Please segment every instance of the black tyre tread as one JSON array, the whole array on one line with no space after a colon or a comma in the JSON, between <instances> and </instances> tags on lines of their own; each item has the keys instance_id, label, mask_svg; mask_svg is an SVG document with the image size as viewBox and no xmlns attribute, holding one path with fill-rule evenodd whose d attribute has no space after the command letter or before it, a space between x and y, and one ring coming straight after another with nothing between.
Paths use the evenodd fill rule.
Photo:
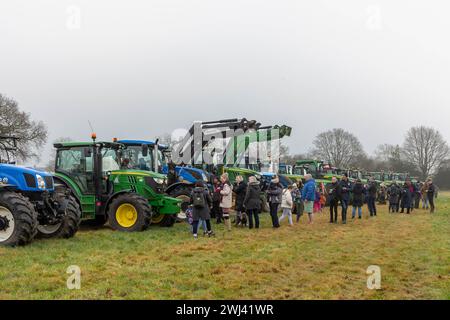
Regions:
<instances>
[{"instance_id":1,"label":"black tyre tread","mask_svg":"<svg viewBox=\"0 0 450 320\"><path fill-rule=\"evenodd\" d=\"M177 188L173 190L170 194L171 197L176 198L176 197L181 195L190 196L192 192L193 187L182 186L182 187Z\"/></svg>"},{"instance_id":2,"label":"black tyre tread","mask_svg":"<svg viewBox=\"0 0 450 320\"><path fill-rule=\"evenodd\" d=\"M42 233L37 230L37 238L62 238L67 239L73 237L77 232L79 228L81 221L81 210L77 201L73 196L68 196L68 202L66 210L66 215L62 219L61 225L58 230L51 234ZM60 198L64 198L66 196L60 196Z\"/></svg>"},{"instance_id":3,"label":"black tyre tread","mask_svg":"<svg viewBox=\"0 0 450 320\"><path fill-rule=\"evenodd\" d=\"M164 216L161 222L157 224L158 226L163 227L171 227L175 224L177 217L176 219L176 215L166 214L162 215Z\"/></svg>"},{"instance_id":4,"label":"black tyre tread","mask_svg":"<svg viewBox=\"0 0 450 320\"><path fill-rule=\"evenodd\" d=\"M176 198L181 195L190 197L192 193L193 187L183 186L180 187L175 189L169 194L170 197L175 198ZM177 220L181 222L186 220L184 219L182 219L176 216L175 221L176 222Z\"/></svg>"},{"instance_id":5,"label":"black tyre tread","mask_svg":"<svg viewBox=\"0 0 450 320\"><path fill-rule=\"evenodd\" d=\"M18 193L8 191L0 192L0 205L7 207L12 213L14 217L16 225L16 229L10 239L2 243L2 245L11 246L22 246L30 243L36 234L37 220L37 214L33 205L26 197Z\"/></svg>"},{"instance_id":6,"label":"black tyre tread","mask_svg":"<svg viewBox=\"0 0 450 320\"><path fill-rule=\"evenodd\" d=\"M73 237L77 232L79 228L81 220L81 210L76 200L73 196L69 196L69 199L66 211L66 215L64 218L63 227L61 228L57 237L63 238L67 239Z\"/></svg>"},{"instance_id":7,"label":"black tyre tread","mask_svg":"<svg viewBox=\"0 0 450 320\"><path fill-rule=\"evenodd\" d=\"M113 228L121 231L132 232L137 232L147 230L151 223L152 213L151 207L147 199L135 193L124 193L126 194L121 194L111 201L107 211L108 213L108 219L109 225ZM115 214L115 209L122 203L131 203L136 204L139 216L138 217L138 224L132 227L127 229L120 226L116 223ZM143 213L142 217L139 212Z\"/></svg>"}]
</instances>

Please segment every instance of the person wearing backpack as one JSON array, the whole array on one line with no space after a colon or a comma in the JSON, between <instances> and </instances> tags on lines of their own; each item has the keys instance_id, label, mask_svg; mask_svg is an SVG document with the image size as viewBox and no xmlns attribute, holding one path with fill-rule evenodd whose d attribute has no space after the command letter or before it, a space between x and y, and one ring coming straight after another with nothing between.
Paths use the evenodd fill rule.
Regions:
<instances>
[{"instance_id":1,"label":"person wearing backpack","mask_svg":"<svg viewBox=\"0 0 450 320\"><path fill-rule=\"evenodd\" d=\"M195 187L191 194L192 213L193 225L193 234L194 238L198 238L198 227L200 219L205 221L207 229L207 235L212 237L213 233L211 228L210 217L210 207L212 204L212 199L210 195L208 190L204 187L203 181L200 180L195 183Z\"/></svg>"},{"instance_id":2,"label":"person wearing backpack","mask_svg":"<svg viewBox=\"0 0 450 320\"><path fill-rule=\"evenodd\" d=\"M232 187L229 181L228 175L229 174L225 173L221 175L221 183L222 183L220 192L221 198L220 206L222 209L222 214L228 231L231 231L231 226L230 213L232 206Z\"/></svg>"}]
</instances>

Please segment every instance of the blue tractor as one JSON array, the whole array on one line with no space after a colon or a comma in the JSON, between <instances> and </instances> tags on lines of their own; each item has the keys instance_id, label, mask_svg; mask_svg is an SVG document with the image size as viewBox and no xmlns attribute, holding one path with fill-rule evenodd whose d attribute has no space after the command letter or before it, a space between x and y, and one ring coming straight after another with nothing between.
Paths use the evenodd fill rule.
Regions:
<instances>
[{"instance_id":1,"label":"blue tractor","mask_svg":"<svg viewBox=\"0 0 450 320\"><path fill-rule=\"evenodd\" d=\"M36 237L46 238L55 237L68 238L73 237L78 230L81 217L81 211L75 199L66 194L65 189L55 184L51 174L29 168L18 166L11 160L11 156L17 148L17 138L9 137L0 137L0 245L13 246L25 245L29 243Z\"/></svg>"},{"instance_id":2,"label":"blue tractor","mask_svg":"<svg viewBox=\"0 0 450 320\"><path fill-rule=\"evenodd\" d=\"M166 189L165 191L169 196L182 200L180 213L178 215L178 219L183 220L186 218L185 213L189 205L192 190L196 181L201 180L207 185L210 181L210 174L200 169L190 166L182 166L174 165L170 159L170 150L167 145L159 144L158 140L154 141L140 140L118 140L117 142L127 146L128 154L133 153L129 162L132 169L136 169L148 171L153 171L167 175ZM144 151L147 147L151 152Z\"/></svg>"}]
</instances>

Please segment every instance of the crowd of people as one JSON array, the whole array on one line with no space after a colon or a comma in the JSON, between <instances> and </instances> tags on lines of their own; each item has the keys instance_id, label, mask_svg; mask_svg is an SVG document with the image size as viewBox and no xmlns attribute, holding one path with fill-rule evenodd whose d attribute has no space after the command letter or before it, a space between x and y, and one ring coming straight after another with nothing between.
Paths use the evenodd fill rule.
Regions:
<instances>
[{"instance_id":1,"label":"crowd of people","mask_svg":"<svg viewBox=\"0 0 450 320\"><path fill-rule=\"evenodd\" d=\"M324 207L329 206L330 223L338 223L340 210L340 219L343 224L347 224L347 215L351 206L351 219L362 218L365 203L370 217L377 217L377 202L383 204L389 201L389 213L395 213L400 212L409 214L415 209L419 208L422 201L422 209L430 209L432 214L435 210L434 200L437 195L437 189L434 185L432 179L428 178L424 183L408 180L402 185L394 183L389 186L380 185L371 177L365 185L360 179L351 182L346 174L340 179L333 177L330 183L317 185L311 174L306 174L304 183L300 181L284 188L276 175L271 181L265 193L273 228L279 228L282 221L288 219L288 226L294 226L294 215L298 224L303 214L307 215L308 224L312 224L315 213L323 212ZM188 218L194 237L198 238L198 228L202 227L204 235L210 236L214 235L211 225L211 220L215 219L217 223L224 223L228 231L232 231L232 225L245 226L251 229L260 227L259 215L263 209L262 193L260 183L255 176L249 177L247 184L241 176L237 176L235 184L231 184L226 173L214 179L212 193L203 182L199 180L192 192L190 201L191 205L188 211ZM233 193L235 201L234 205L236 214L233 222L230 215L233 204Z\"/></svg>"}]
</instances>

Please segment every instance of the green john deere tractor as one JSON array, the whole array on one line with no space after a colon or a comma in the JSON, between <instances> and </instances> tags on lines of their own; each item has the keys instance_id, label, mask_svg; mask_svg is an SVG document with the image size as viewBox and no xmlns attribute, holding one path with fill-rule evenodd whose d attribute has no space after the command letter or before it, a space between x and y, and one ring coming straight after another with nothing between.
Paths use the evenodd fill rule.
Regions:
<instances>
[{"instance_id":1,"label":"green john deere tractor","mask_svg":"<svg viewBox=\"0 0 450 320\"><path fill-rule=\"evenodd\" d=\"M315 180L317 185L322 184L326 185L331 182L331 179L333 175L324 171L323 165L323 161L315 160L308 160L304 159L306 160L300 160L296 161L296 164L294 170L298 170L298 168L304 169L303 170L304 174L311 174Z\"/></svg>"},{"instance_id":2,"label":"green john deere tractor","mask_svg":"<svg viewBox=\"0 0 450 320\"><path fill-rule=\"evenodd\" d=\"M151 223L169 227L173 225L180 210L178 200L165 195L166 179L164 175L150 171L132 170L128 169L128 165L122 155L125 149L124 144L107 142L95 142L95 136L93 142L78 142L58 143L54 145L57 150L55 165L55 182L66 186L77 200L82 210L82 218L95 225L104 225L107 221L113 229L123 231L141 231L146 229ZM149 149L143 145L142 155L144 159Z\"/></svg>"}]
</instances>

